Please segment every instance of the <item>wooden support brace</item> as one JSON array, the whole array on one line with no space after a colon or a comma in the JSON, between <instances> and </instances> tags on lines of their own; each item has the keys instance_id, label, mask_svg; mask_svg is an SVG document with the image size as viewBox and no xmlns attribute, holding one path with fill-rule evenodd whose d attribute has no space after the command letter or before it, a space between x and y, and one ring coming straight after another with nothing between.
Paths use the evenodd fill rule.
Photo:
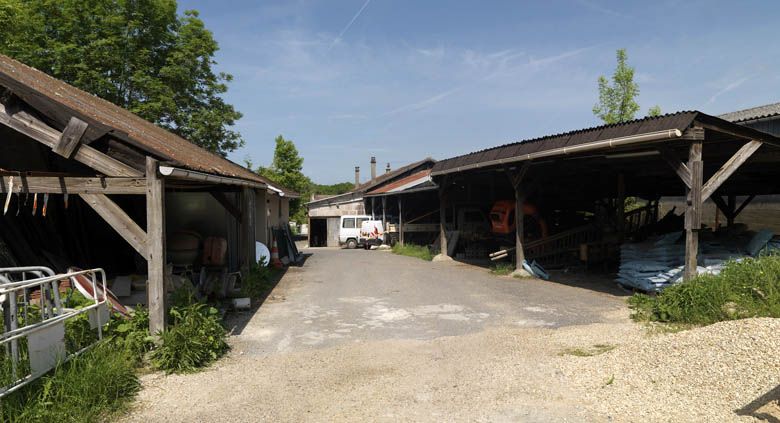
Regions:
<instances>
[{"instance_id":1,"label":"wooden support brace","mask_svg":"<svg viewBox=\"0 0 780 423\"><path fill-rule=\"evenodd\" d=\"M679 160L674 154L671 150L664 148L659 148L658 150L661 156L677 174L686 186L689 190L691 186L691 174L690 170L687 165Z\"/></svg>"},{"instance_id":2,"label":"wooden support brace","mask_svg":"<svg viewBox=\"0 0 780 423\"><path fill-rule=\"evenodd\" d=\"M12 114L7 110L6 106L0 103L0 123L5 125L53 149L60 143L62 133L51 127L34 116L24 111L18 111ZM73 154L72 158L108 176L143 177L143 173L87 145L82 145Z\"/></svg>"},{"instance_id":3,"label":"wooden support brace","mask_svg":"<svg viewBox=\"0 0 780 423\"><path fill-rule=\"evenodd\" d=\"M763 143L761 141L751 140L741 147L704 185L702 189L702 198L704 202L743 164L760 148Z\"/></svg>"},{"instance_id":4,"label":"wooden support brace","mask_svg":"<svg viewBox=\"0 0 780 423\"><path fill-rule=\"evenodd\" d=\"M57 143L53 149L54 153L69 159L79 144L88 127L87 123L75 117L71 117L70 121L62 133Z\"/></svg>"},{"instance_id":5,"label":"wooden support brace","mask_svg":"<svg viewBox=\"0 0 780 423\"><path fill-rule=\"evenodd\" d=\"M438 192L439 202L439 225L440 247L440 253L442 257L449 257L448 252L448 244L446 230L446 212L448 196L447 198L447 192L449 177L445 175L442 179Z\"/></svg>"},{"instance_id":6,"label":"wooden support brace","mask_svg":"<svg viewBox=\"0 0 780 423\"><path fill-rule=\"evenodd\" d=\"M142 178L107 177L107 178L36 176L16 175L14 179L13 192L18 193L90 194L132 194L143 195L146 190L146 180ZM7 193L11 176L1 176L0 181L0 193Z\"/></svg>"},{"instance_id":7,"label":"wooden support brace","mask_svg":"<svg viewBox=\"0 0 780 423\"><path fill-rule=\"evenodd\" d=\"M94 210L124 239L144 258L148 258L147 245L147 233L120 208L120 207L104 194L87 194L81 193L80 197Z\"/></svg>"},{"instance_id":8,"label":"wooden support brace","mask_svg":"<svg viewBox=\"0 0 780 423\"><path fill-rule=\"evenodd\" d=\"M237 221L238 223L242 223L242 212L227 198L223 192L217 191L209 191L210 195L218 201Z\"/></svg>"}]
</instances>

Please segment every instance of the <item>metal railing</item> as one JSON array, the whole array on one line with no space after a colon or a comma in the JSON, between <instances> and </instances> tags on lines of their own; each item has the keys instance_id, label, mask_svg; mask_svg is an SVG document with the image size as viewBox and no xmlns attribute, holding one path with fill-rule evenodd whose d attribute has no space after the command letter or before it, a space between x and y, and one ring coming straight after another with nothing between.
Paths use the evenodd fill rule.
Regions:
<instances>
[{"instance_id":1,"label":"metal railing","mask_svg":"<svg viewBox=\"0 0 780 423\"><path fill-rule=\"evenodd\" d=\"M13 267L0 269L0 301L2 305L4 321L4 330L0 337L0 354L6 353L2 361L10 359L10 383L3 379L4 386L0 387L0 399L33 381L58 365L84 352L102 338L102 321L99 308L103 307L107 311L107 292L105 271L99 268L56 274L51 269L44 267ZM93 313L98 340L71 353L66 350L64 332L65 322L85 313ZM79 277L86 278L91 286L92 296L92 303L77 309L64 307L60 295L60 282L70 280L72 289L76 291ZM20 356L22 340L26 341L28 366L21 366L22 360ZM30 351L30 336L35 338L36 345L40 347L40 351ZM36 292L40 295L38 305L32 297ZM53 336L47 336L46 329L53 332Z\"/></svg>"}]
</instances>

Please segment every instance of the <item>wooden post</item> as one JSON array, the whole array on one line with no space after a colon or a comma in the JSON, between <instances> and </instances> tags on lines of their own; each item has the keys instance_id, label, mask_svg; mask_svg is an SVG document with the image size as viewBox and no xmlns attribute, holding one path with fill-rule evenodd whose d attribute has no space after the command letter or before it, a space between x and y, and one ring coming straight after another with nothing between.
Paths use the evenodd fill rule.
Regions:
<instances>
[{"instance_id":1,"label":"wooden post","mask_svg":"<svg viewBox=\"0 0 780 423\"><path fill-rule=\"evenodd\" d=\"M241 238L244 242L243 266L248 270L256 261L256 244L255 229L256 224L255 207L255 191L251 188L246 187L242 189L241 199L242 197L241 208L241 217L240 224L242 234Z\"/></svg>"},{"instance_id":2,"label":"wooden post","mask_svg":"<svg viewBox=\"0 0 780 423\"><path fill-rule=\"evenodd\" d=\"M515 251L516 255L516 261L515 272L525 272L523 265L525 259L523 246L524 228L524 214L523 212L524 196L519 183L515 188L515 198L516 202L515 207L515 213L516 235L515 237L516 245Z\"/></svg>"},{"instance_id":3,"label":"wooden post","mask_svg":"<svg viewBox=\"0 0 780 423\"><path fill-rule=\"evenodd\" d=\"M385 231L387 229L386 210L386 196L383 196L381 200L382 204L382 217L383 227Z\"/></svg>"},{"instance_id":4,"label":"wooden post","mask_svg":"<svg viewBox=\"0 0 780 423\"><path fill-rule=\"evenodd\" d=\"M617 179L617 186L616 217L616 227L619 237L622 240L624 237L625 233L625 178L623 173L619 173Z\"/></svg>"},{"instance_id":5,"label":"wooden post","mask_svg":"<svg viewBox=\"0 0 780 423\"><path fill-rule=\"evenodd\" d=\"M439 188L439 195L440 209L439 213L440 221L440 229L440 255L443 257L449 257L448 252L448 244L446 230L446 212L447 204L446 187L443 186Z\"/></svg>"},{"instance_id":6,"label":"wooden post","mask_svg":"<svg viewBox=\"0 0 780 423\"><path fill-rule=\"evenodd\" d=\"M375 197L371 197L371 212L372 220L375 220Z\"/></svg>"},{"instance_id":7,"label":"wooden post","mask_svg":"<svg viewBox=\"0 0 780 423\"><path fill-rule=\"evenodd\" d=\"M727 203L727 207L728 213L726 216L727 220L727 227L732 227L734 223L735 218L736 202L736 195L728 195Z\"/></svg>"},{"instance_id":8,"label":"wooden post","mask_svg":"<svg viewBox=\"0 0 780 423\"><path fill-rule=\"evenodd\" d=\"M402 204L402 196L398 194L398 205L399 223L398 227L399 235L399 242L402 247L404 244L403 217Z\"/></svg>"},{"instance_id":9,"label":"wooden post","mask_svg":"<svg viewBox=\"0 0 780 423\"><path fill-rule=\"evenodd\" d=\"M146 179L147 183L146 200L147 222L147 253L148 277L147 286L149 321L150 333L154 335L165 330L165 283L164 285L166 259L165 254L165 196L164 181L158 174L158 162L154 159L147 156L146 161Z\"/></svg>"},{"instance_id":10,"label":"wooden post","mask_svg":"<svg viewBox=\"0 0 780 423\"><path fill-rule=\"evenodd\" d=\"M687 197L687 204L685 218L686 241L685 248L685 268L683 278L687 281L693 279L697 274L697 260L699 240L698 233L701 227L702 205L703 168L702 155L702 140L694 140L690 145L688 167L691 172L691 182Z\"/></svg>"}]
</instances>

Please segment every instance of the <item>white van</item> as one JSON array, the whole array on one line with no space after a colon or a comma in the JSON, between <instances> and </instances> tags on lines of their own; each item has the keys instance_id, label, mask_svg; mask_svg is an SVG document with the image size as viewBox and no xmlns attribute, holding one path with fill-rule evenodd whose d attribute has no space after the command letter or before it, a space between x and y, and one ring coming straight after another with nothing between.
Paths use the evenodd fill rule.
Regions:
<instances>
[{"instance_id":1,"label":"white van","mask_svg":"<svg viewBox=\"0 0 780 423\"><path fill-rule=\"evenodd\" d=\"M383 244L385 235L384 233L383 222L380 220L367 220L362 223L358 243L368 250L372 246L379 246Z\"/></svg>"},{"instance_id":2,"label":"white van","mask_svg":"<svg viewBox=\"0 0 780 423\"><path fill-rule=\"evenodd\" d=\"M359 244L360 232L363 222L371 220L371 216L365 215L353 215L351 216L341 216L340 220L339 241L340 245L346 245L347 248L352 249L356 248Z\"/></svg>"}]
</instances>

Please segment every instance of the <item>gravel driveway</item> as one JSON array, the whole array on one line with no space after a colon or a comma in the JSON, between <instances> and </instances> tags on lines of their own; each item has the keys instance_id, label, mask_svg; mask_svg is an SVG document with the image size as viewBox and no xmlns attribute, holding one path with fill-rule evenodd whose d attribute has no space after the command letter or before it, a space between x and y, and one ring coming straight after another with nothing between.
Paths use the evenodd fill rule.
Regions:
<instances>
[{"instance_id":1,"label":"gravel driveway","mask_svg":"<svg viewBox=\"0 0 780 423\"><path fill-rule=\"evenodd\" d=\"M595 290L536 280L521 280L491 275L486 270L456 263L431 263L378 251L309 249L310 257L303 268L291 268L263 306L252 315L236 319L231 354L208 370L192 375L146 375L140 399L126 421L566 421L727 421L754 417L737 415L737 410L751 407L772 410L771 398L766 407L755 401L780 384L780 343L774 341L780 325L775 319L758 319L726 323L675 334L649 336L645 328L629 321L623 298Z\"/></svg>"}]
</instances>

